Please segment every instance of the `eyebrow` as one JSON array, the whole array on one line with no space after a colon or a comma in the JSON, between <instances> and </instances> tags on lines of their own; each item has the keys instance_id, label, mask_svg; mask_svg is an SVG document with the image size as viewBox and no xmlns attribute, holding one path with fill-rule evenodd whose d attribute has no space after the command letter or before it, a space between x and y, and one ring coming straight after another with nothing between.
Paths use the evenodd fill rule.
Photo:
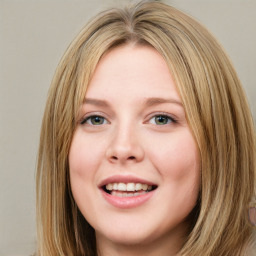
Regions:
<instances>
[{"instance_id":1,"label":"eyebrow","mask_svg":"<svg viewBox=\"0 0 256 256\"><path fill-rule=\"evenodd\" d=\"M175 99L169 99L163 98L154 97L150 98L145 98L144 103L144 105L151 107L152 106L166 103L170 103L180 105L182 108L183 106L183 104L179 101ZM105 100L90 98L85 98L84 103L84 104L97 105L95 106L105 107L109 107L109 103Z\"/></svg>"},{"instance_id":2,"label":"eyebrow","mask_svg":"<svg viewBox=\"0 0 256 256\"><path fill-rule=\"evenodd\" d=\"M94 105L102 107L107 107L110 105L106 102L108 101L103 100L90 98L86 98L83 103L86 104Z\"/></svg>"},{"instance_id":3,"label":"eyebrow","mask_svg":"<svg viewBox=\"0 0 256 256\"><path fill-rule=\"evenodd\" d=\"M145 105L150 106L152 106L160 104L168 103L177 104L181 106L182 108L183 106L183 105L179 100L173 99L159 98L155 98L155 97L153 98L147 98L145 102Z\"/></svg>"}]
</instances>

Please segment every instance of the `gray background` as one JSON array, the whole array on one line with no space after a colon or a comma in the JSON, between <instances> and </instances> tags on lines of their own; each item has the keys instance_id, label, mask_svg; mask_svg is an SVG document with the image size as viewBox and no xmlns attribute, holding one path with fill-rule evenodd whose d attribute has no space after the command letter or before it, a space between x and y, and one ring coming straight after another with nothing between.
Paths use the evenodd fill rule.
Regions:
<instances>
[{"instance_id":1,"label":"gray background","mask_svg":"<svg viewBox=\"0 0 256 256\"><path fill-rule=\"evenodd\" d=\"M0 256L13 256L30 255L35 247L35 170L40 128L47 92L56 67L67 46L89 18L100 10L117 3L129 1L97 0L72 1L68 0L37 1L27 0L0 0ZM189 13L208 27L223 45L234 64L248 96L254 116L256 116L256 78L255 74L256 60L256 0L177 0L175 1L165 1Z\"/></svg>"}]
</instances>

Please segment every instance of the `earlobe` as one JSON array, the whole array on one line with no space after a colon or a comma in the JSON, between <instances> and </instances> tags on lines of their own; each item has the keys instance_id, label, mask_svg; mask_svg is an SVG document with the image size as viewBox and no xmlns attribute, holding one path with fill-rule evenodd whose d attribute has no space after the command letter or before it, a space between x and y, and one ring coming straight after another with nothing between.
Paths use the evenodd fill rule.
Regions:
<instances>
[{"instance_id":1,"label":"earlobe","mask_svg":"<svg viewBox=\"0 0 256 256\"><path fill-rule=\"evenodd\" d=\"M248 213L248 217L251 224L256 227L256 202L252 203L251 203L249 207Z\"/></svg>"}]
</instances>

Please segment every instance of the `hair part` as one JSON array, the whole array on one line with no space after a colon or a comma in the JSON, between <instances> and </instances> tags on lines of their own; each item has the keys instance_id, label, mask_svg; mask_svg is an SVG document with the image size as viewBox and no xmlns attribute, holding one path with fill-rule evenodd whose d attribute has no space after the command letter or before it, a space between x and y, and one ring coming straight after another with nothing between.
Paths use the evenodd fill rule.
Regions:
<instances>
[{"instance_id":1,"label":"hair part","mask_svg":"<svg viewBox=\"0 0 256 256\"><path fill-rule=\"evenodd\" d=\"M70 45L57 68L49 93L42 124L38 160L37 179L37 213L38 255L79 255L96 256L97 252L94 231L81 214L74 200L70 189L68 156L73 134L77 124L77 115L94 71L102 56L115 47L126 44L145 45L155 48L163 57L169 67L182 100L187 119L198 146L201 157L201 185L199 199L190 233L179 255L185 256L208 255L239 255L243 254L252 234L252 228L248 222L248 206L255 190L255 131L249 107L240 82L228 58L221 47L208 31L193 19L172 7L155 1L142 1L134 5L119 9L114 8L101 13L89 22Z\"/></svg>"}]
</instances>

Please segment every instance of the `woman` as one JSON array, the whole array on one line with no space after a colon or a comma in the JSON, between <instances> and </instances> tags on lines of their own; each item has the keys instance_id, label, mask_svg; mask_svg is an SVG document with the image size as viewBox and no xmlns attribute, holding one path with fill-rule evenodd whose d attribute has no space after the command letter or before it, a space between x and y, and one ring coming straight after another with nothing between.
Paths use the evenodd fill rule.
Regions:
<instances>
[{"instance_id":1,"label":"woman","mask_svg":"<svg viewBox=\"0 0 256 256\"><path fill-rule=\"evenodd\" d=\"M191 18L170 6L154 1L145 1L122 9L112 9L101 13L89 22L73 42L60 62L51 86L43 120L38 161L37 188L38 255L226 255L246 255L251 247L253 229L248 220L248 207L254 194L255 182L255 136L252 117L242 88L235 72L223 50L207 30Z\"/></svg>"}]
</instances>

